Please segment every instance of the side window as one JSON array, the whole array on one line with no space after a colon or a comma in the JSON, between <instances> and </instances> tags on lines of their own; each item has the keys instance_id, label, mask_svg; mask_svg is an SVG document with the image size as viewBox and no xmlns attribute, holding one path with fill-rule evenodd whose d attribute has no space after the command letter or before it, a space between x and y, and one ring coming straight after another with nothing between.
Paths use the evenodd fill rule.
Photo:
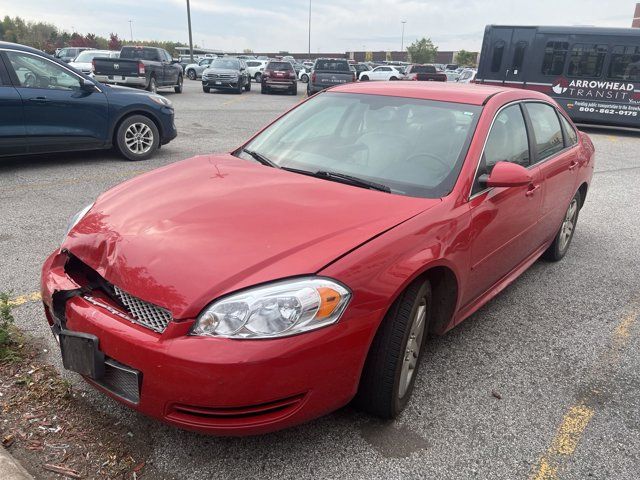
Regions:
<instances>
[{"instance_id":1,"label":"side window","mask_svg":"<svg viewBox=\"0 0 640 480\"><path fill-rule=\"evenodd\" d=\"M561 75L563 72L568 49L568 42L552 41L548 41L545 47L543 61L541 69L541 73L544 75L554 76Z\"/></svg>"},{"instance_id":2,"label":"side window","mask_svg":"<svg viewBox=\"0 0 640 480\"><path fill-rule=\"evenodd\" d=\"M523 166L529 166L529 146L526 125L519 105L512 105L502 110L495 119L487 140L482 161L483 161L484 173L490 173L496 163L500 161L505 161L519 164Z\"/></svg>"},{"instance_id":3,"label":"side window","mask_svg":"<svg viewBox=\"0 0 640 480\"><path fill-rule=\"evenodd\" d=\"M524 57L525 53L528 43L524 41L521 41L516 43L516 44L512 61L512 74L517 75L521 71L524 61Z\"/></svg>"},{"instance_id":4,"label":"side window","mask_svg":"<svg viewBox=\"0 0 640 480\"><path fill-rule=\"evenodd\" d=\"M37 88L67 90L74 90L80 88L80 79L58 65L48 60L24 53L8 51L6 55L18 79L19 86L29 88Z\"/></svg>"},{"instance_id":5,"label":"side window","mask_svg":"<svg viewBox=\"0 0 640 480\"><path fill-rule=\"evenodd\" d=\"M499 72L502 64L502 60L504 52L505 46L505 42L501 40L494 44L493 51L491 66L491 72L494 73Z\"/></svg>"},{"instance_id":6,"label":"side window","mask_svg":"<svg viewBox=\"0 0 640 480\"><path fill-rule=\"evenodd\" d=\"M555 110L552 106L542 103L527 103L525 106L532 124L536 144L537 160L540 161L558 152L564 148L563 138L558 116Z\"/></svg>"},{"instance_id":7,"label":"side window","mask_svg":"<svg viewBox=\"0 0 640 480\"><path fill-rule=\"evenodd\" d=\"M615 46L612 51L608 77L614 80L620 80L632 82L640 82L640 46Z\"/></svg>"},{"instance_id":8,"label":"side window","mask_svg":"<svg viewBox=\"0 0 640 480\"><path fill-rule=\"evenodd\" d=\"M576 44L572 47L567 75L570 77L600 77L603 70L603 66L607 51L607 45L580 44Z\"/></svg>"},{"instance_id":9,"label":"side window","mask_svg":"<svg viewBox=\"0 0 640 480\"><path fill-rule=\"evenodd\" d=\"M564 129L566 136L565 142L567 147L571 146L576 144L578 139L577 134L574 128L567 120L562 114L558 114Z\"/></svg>"}]
</instances>

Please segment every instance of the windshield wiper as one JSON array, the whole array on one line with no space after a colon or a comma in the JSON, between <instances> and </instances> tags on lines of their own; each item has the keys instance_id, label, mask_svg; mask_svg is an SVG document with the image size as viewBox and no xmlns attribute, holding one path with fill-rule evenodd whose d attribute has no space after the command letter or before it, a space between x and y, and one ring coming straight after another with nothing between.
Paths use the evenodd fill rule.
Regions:
<instances>
[{"instance_id":1,"label":"windshield wiper","mask_svg":"<svg viewBox=\"0 0 640 480\"><path fill-rule=\"evenodd\" d=\"M263 165L264 165L275 168L281 168L271 160L265 156L255 151L244 148L243 147L242 152L246 153Z\"/></svg>"},{"instance_id":2,"label":"windshield wiper","mask_svg":"<svg viewBox=\"0 0 640 480\"><path fill-rule=\"evenodd\" d=\"M386 185L341 173L321 170L315 172L299 169L288 167L281 167L282 169L293 172L312 176L355 186L391 193L391 188Z\"/></svg>"}]
</instances>

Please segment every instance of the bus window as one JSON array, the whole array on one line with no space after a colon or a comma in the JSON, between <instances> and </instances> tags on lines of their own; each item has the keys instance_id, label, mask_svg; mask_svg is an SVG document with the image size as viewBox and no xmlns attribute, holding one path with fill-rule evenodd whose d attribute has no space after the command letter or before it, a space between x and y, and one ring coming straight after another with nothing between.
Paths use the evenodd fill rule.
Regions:
<instances>
[{"instance_id":1,"label":"bus window","mask_svg":"<svg viewBox=\"0 0 640 480\"><path fill-rule=\"evenodd\" d=\"M607 51L607 45L580 44L576 44L572 47L567 75L570 77L601 77L604 62Z\"/></svg>"},{"instance_id":2,"label":"bus window","mask_svg":"<svg viewBox=\"0 0 640 480\"><path fill-rule=\"evenodd\" d=\"M544 75L551 75L556 76L561 75L564 69L568 47L568 42L550 41L546 44L541 72Z\"/></svg>"},{"instance_id":3,"label":"bus window","mask_svg":"<svg viewBox=\"0 0 640 480\"><path fill-rule=\"evenodd\" d=\"M516 44L513 57L512 64L512 71L514 75L518 75L518 73L521 69L524 61L524 56L528 43L524 41L521 41Z\"/></svg>"},{"instance_id":4,"label":"bus window","mask_svg":"<svg viewBox=\"0 0 640 480\"><path fill-rule=\"evenodd\" d=\"M499 41L494 44L492 60L491 67L491 72L494 73L499 72L501 67L503 54L505 47L505 41Z\"/></svg>"},{"instance_id":5,"label":"bus window","mask_svg":"<svg viewBox=\"0 0 640 480\"><path fill-rule=\"evenodd\" d=\"M629 81L634 82L640 82L640 46L623 46L619 45L614 47L612 51L608 78L612 79Z\"/></svg>"}]
</instances>

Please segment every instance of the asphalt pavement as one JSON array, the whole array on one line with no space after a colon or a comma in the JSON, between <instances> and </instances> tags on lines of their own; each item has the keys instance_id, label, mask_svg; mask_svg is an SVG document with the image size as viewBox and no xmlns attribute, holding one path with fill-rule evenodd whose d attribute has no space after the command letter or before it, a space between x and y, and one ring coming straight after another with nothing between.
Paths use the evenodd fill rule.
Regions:
<instances>
[{"instance_id":1,"label":"asphalt pavement","mask_svg":"<svg viewBox=\"0 0 640 480\"><path fill-rule=\"evenodd\" d=\"M93 407L129 425L133 436L146 439L152 452L149 460L169 476L188 479L279 478L393 479L397 478L478 479L631 479L640 477L640 256L640 134L589 130L597 150L596 171L569 253L560 263L538 262L495 299L447 335L430 340L410 405L396 422L383 423L348 407L303 426L264 436L238 439L209 437L181 431L142 417L84 385L75 374L64 372L37 296L40 267L45 257L59 245L68 218L104 190L139 173L196 155L230 150L303 97L302 87L297 98L286 95L261 96L258 87L241 95L202 92L199 82L186 81L184 94L165 93L175 104L179 136L148 162L126 162L110 151L0 160L0 290L12 290L17 304L15 314L19 327L47 343L50 361L79 389L85 390Z\"/></svg>"}]
</instances>

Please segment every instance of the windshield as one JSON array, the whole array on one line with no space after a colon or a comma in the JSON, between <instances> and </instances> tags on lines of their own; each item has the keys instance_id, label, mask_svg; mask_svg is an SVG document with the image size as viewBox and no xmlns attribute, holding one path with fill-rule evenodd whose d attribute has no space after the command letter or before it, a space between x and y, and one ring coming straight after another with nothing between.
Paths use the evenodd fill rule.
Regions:
<instances>
[{"instance_id":1,"label":"windshield","mask_svg":"<svg viewBox=\"0 0 640 480\"><path fill-rule=\"evenodd\" d=\"M240 65L238 60L230 59L216 59L210 64L211 68L226 69L239 70Z\"/></svg>"},{"instance_id":2,"label":"windshield","mask_svg":"<svg viewBox=\"0 0 640 480\"><path fill-rule=\"evenodd\" d=\"M280 167L287 167L311 172L326 171L349 175L388 186L393 193L419 197L438 198L448 194L454 186L482 107L463 104L387 96L325 92L315 97L293 110L253 139L245 148L258 153ZM241 158L252 159L247 153L238 153Z\"/></svg>"}]
</instances>

